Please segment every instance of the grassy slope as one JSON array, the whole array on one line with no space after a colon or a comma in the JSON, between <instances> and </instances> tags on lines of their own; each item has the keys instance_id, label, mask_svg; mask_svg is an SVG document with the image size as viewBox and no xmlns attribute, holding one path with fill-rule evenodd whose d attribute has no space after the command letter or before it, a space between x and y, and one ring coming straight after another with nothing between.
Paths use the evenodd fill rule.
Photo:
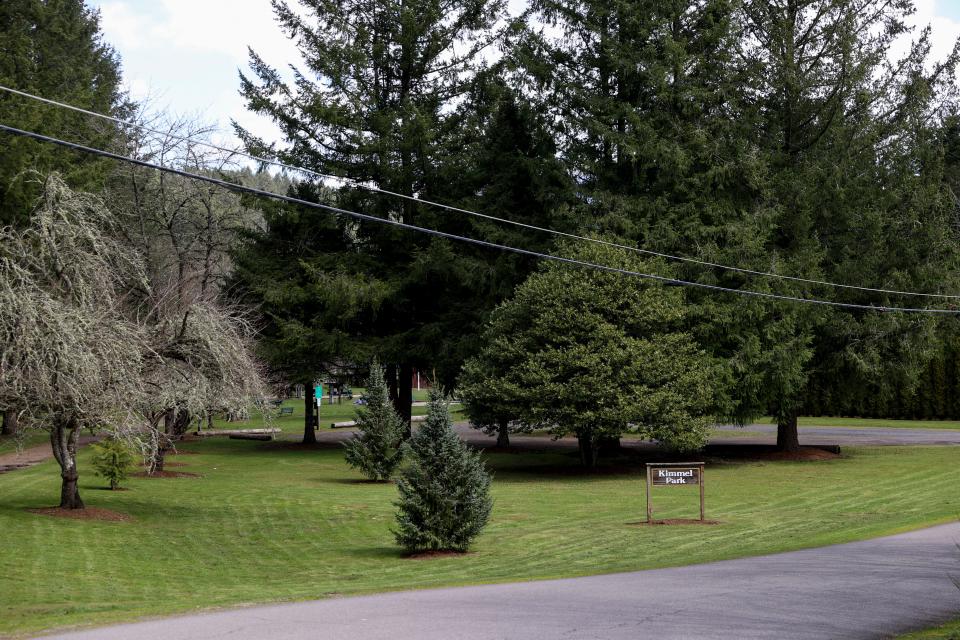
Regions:
<instances>
[{"instance_id":1,"label":"grassy slope","mask_svg":"<svg viewBox=\"0 0 960 640\"><path fill-rule=\"evenodd\" d=\"M574 457L560 454L499 454L487 459L496 472L493 520L469 556L412 561L401 557L390 533L396 489L390 484L367 484L343 464L340 449L304 450L288 444L219 440L188 444L198 454L176 457L201 479L130 479L128 492L108 492L89 470L89 450L81 453L81 489L89 505L117 510L134 516L130 522L67 521L28 513L25 508L53 504L59 492L55 462L0 476L0 530L4 531L5 550L0 556L0 633L14 633L79 623L100 623L209 607L434 586L570 576L667 566L821 545L886 534L956 518L960 512L960 472L954 448L854 448L849 458L824 463L732 464L710 467L707 476L707 515L724 523L713 527L640 527L627 524L641 520L644 506L639 470L584 478L573 473ZM658 489L655 502L660 517L686 517L696 513L696 499L692 488Z\"/></svg>"}]
</instances>

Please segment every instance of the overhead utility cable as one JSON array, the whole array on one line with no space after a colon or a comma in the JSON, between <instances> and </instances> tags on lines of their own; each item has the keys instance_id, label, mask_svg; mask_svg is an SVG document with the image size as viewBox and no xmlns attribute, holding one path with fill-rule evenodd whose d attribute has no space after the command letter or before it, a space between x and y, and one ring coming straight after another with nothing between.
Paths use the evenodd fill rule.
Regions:
<instances>
[{"instance_id":1,"label":"overhead utility cable","mask_svg":"<svg viewBox=\"0 0 960 640\"><path fill-rule=\"evenodd\" d=\"M201 140L176 134L71 105L0 85L0 90L36 101L107 120L126 126L166 137L177 141L186 142L242 157L256 162L310 175L320 178L333 180L365 190L415 202L425 205L536 231L676 261L756 276L772 278L801 283L883 294L946 299L960 299L960 295L929 293L869 287L799 277L732 266L625 245L600 239L583 236L482 213L376 187L355 179L329 174L267 158L261 157Z\"/></svg>"},{"instance_id":2,"label":"overhead utility cable","mask_svg":"<svg viewBox=\"0 0 960 640\"><path fill-rule=\"evenodd\" d=\"M215 178L160 165L103 150L0 124L0 131L56 145L101 157L108 158L216 185L235 192L256 195L288 203L322 210L363 220L457 241L557 262L657 281L670 285L685 286L769 299L879 312L897 312L931 314L960 315L960 309L891 307L838 302L811 298L803 298L756 291L735 289L624 269L500 244L432 229L352 211L332 206L277 194Z\"/></svg>"}]
</instances>

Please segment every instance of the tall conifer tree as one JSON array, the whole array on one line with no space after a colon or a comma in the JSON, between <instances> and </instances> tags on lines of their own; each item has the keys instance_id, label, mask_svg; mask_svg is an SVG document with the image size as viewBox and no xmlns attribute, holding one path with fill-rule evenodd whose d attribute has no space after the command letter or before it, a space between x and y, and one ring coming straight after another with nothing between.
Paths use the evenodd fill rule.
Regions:
<instances>
[{"instance_id":1,"label":"tall conifer tree","mask_svg":"<svg viewBox=\"0 0 960 640\"><path fill-rule=\"evenodd\" d=\"M268 63L251 51L252 78L242 77L242 91L251 110L271 117L281 128L289 145L278 156L294 164L364 182L406 196L442 197L447 187L440 179L441 169L457 151L452 134L462 122L457 108L472 86L486 49L498 46L504 0L472 0L453 2L442 0L303 0L296 6L279 0L272 2L279 22L288 36L297 41L304 60L289 83ZM470 274L448 243L387 226L341 218L333 222L339 228L340 246L327 256L331 271L375 283L377 297L374 312L362 317L358 334L364 337L365 347L380 353L388 363L387 374L398 410L409 423L414 367L428 365L437 348L431 328L438 303L463 291L461 284ZM397 221L436 228L446 226L451 215L419 207L414 201L343 188L336 198L341 205ZM262 151L266 145L243 130L239 131L251 149Z\"/></svg>"},{"instance_id":2,"label":"tall conifer tree","mask_svg":"<svg viewBox=\"0 0 960 640\"><path fill-rule=\"evenodd\" d=\"M99 13L81 0L4 0L0 5L0 84L99 112L112 113L121 106L119 57L101 37ZM2 141L3 151L0 155L0 224L24 224L42 188L39 181L24 178L24 172L33 169L45 174L56 171L74 188L97 190L109 172L104 160L83 156L29 139L6 136ZM84 143L102 147L115 141L116 130L86 116L0 91L0 120L6 124L55 136L65 136Z\"/></svg>"}]
</instances>

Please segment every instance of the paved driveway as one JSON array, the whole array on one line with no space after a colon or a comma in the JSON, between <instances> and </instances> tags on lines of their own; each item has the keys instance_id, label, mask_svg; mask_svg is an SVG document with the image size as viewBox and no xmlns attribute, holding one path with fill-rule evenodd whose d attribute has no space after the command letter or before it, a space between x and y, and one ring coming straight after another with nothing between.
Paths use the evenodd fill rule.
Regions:
<instances>
[{"instance_id":1,"label":"paved driveway","mask_svg":"<svg viewBox=\"0 0 960 640\"><path fill-rule=\"evenodd\" d=\"M55 637L94 640L175 640L228 638L232 640L405 640L586 639L621 640L698 638L721 639L853 639L882 638L898 632L932 625L960 614L960 593L950 576L960 576L960 524L950 524L896 536L816 549L677 568L562 580L406 592L249 608L99 629Z\"/></svg>"},{"instance_id":2,"label":"paved driveway","mask_svg":"<svg viewBox=\"0 0 960 640\"><path fill-rule=\"evenodd\" d=\"M802 445L916 445L960 445L960 430L869 427L798 427L799 439ZM715 444L761 444L775 444L777 427L769 424L753 424L744 427L722 426L717 428L717 432L710 441Z\"/></svg>"}]
</instances>

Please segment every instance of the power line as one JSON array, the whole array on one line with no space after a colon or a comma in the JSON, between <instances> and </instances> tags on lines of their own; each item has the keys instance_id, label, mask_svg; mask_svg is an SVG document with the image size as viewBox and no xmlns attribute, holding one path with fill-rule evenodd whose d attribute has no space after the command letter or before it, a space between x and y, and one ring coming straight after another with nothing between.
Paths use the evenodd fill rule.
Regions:
<instances>
[{"instance_id":1,"label":"power line","mask_svg":"<svg viewBox=\"0 0 960 640\"><path fill-rule=\"evenodd\" d=\"M750 290L735 289L640 272L504 245L374 216L297 198L276 194L263 190L148 162L103 150L0 124L0 131L19 136L53 144L74 150L120 161L216 185L235 192L260 196L292 204L318 209L359 219L453 240L542 259L662 282L666 284L692 287L769 299L878 312L894 312L955 315L960 314L960 309L891 307L838 302L811 298L803 298Z\"/></svg>"},{"instance_id":2,"label":"power line","mask_svg":"<svg viewBox=\"0 0 960 640\"><path fill-rule=\"evenodd\" d=\"M311 175L324 179L331 179L369 191L476 217L562 237L579 240L661 258L750 275L850 290L896 295L945 299L960 299L960 295L907 291L852 285L786 275L721 264L687 257L674 255L565 232L423 199L366 184L358 180L326 173L254 155L208 142L155 129L145 125L103 114L0 85L0 90L23 97L170 138L177 141L186 142L246 158L256 162Z\"/></svg>"}]
</instances>

